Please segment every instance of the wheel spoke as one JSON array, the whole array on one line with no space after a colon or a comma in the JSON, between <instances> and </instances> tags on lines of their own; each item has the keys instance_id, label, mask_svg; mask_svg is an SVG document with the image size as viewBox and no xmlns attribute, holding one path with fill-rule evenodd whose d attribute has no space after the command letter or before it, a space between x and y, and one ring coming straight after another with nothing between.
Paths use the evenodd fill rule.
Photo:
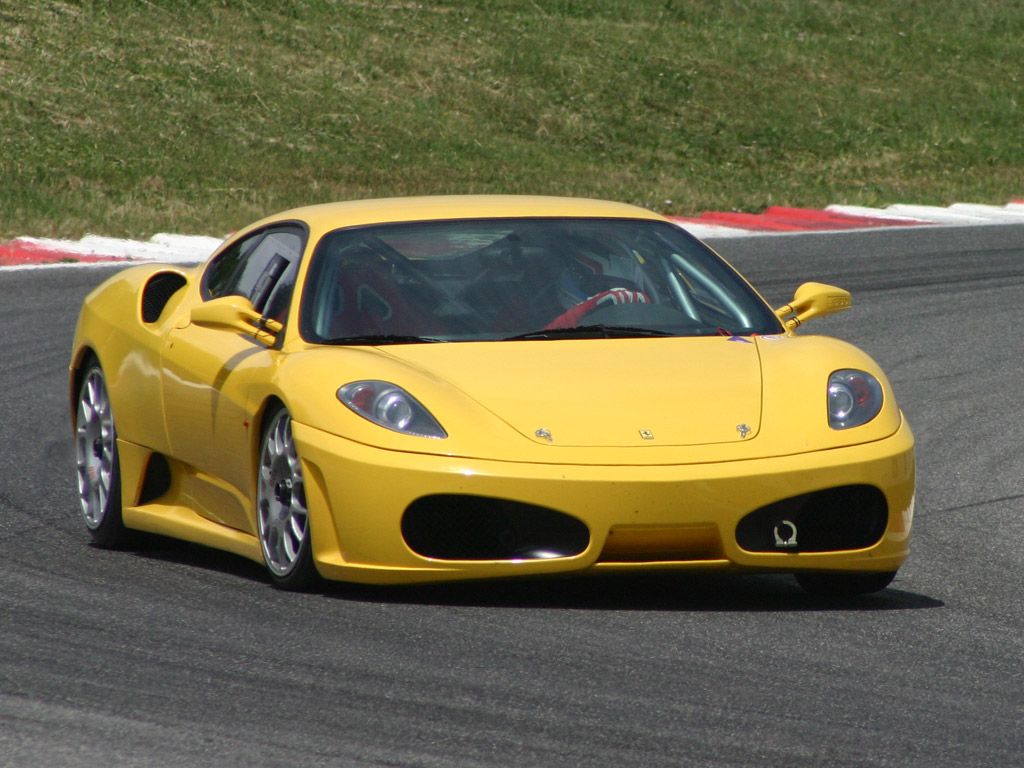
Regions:
<instances>
[{"instance_id":1,"label":"wheel spoke","mask_svg":"<svg viewBox=\"0 0 1024 768\"><path fill-rule=\"evenodd\" d=\"M289 519L289 525L291 532L293 538L300 542L304 538L305 532L305 517L297 513L297 511L293 511L293 512Z\"/></svg>"}]
</instances>

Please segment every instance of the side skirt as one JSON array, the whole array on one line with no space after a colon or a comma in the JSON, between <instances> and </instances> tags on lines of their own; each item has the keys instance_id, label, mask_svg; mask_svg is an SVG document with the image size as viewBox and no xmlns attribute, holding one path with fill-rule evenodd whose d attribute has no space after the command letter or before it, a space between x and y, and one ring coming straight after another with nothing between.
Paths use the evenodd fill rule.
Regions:
<instances>
[{"instance_id":1,"label":"side skirt","mask_svg":"<svg viewBox=\"0 0 1024 768\"><path fill-rule=\"evenodd\" d=\"M230 487L205 474L197 472L171 459L161 459L161 466L153 463L155 455L145 447L118 439L118 448L122 473L123 523L129 528L184 540L237 554L262 564L264 560L258 538L253 533L225 524L230 521L242 526L248 523L243 514L244 502ZM218 511L221 519L215 519L212 512L205 516L199 513L207 506ZM147 472L155 466L160 466L160 472Z\"/></svg>"},{"instance_id":2,"label":"side skirt","mask_svg":"<svg viewBox=\"0 0 1024 768\"><path fill-rule=\"evenodd\" d=\"M125 525L130 528L189 541L240 555L261 564L265 561L257 537L215 523L200 516L190 509L172 504L153 503L142 506L124 507L123 518Z\"/></svg>"}]
</instances>

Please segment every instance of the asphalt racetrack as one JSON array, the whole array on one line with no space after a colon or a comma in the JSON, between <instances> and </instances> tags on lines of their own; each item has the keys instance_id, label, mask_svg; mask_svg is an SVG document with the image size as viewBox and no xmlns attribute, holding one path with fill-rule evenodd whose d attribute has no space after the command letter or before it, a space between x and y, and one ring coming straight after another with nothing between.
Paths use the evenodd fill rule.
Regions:
<instances>
[{"instance_id":1,"label":"asphalt racetrack","mask_svg":"<svg viewBox=\"0 0 1024 768\"><path fill-rule=\"evenodd\" d=\"M854 293L854 309L806 328L847 338L868 350L886 368L917 436L919 481L912 555L891 588L877 595L837 603L805 596L788 577L688 576L540 581L393 589L331 586L310 595L275 591L256 564L225 554L166 540L136 551L108 552L91 547L77 507L65 375L77 305L110 268L0 272L0 766L691 766L1020 766L1024 760L1024 382L1020 330L1024 325L1024 225L724 239L716 244L778 306L803 279L837 283Z\"/></svg>"}]
</instances>

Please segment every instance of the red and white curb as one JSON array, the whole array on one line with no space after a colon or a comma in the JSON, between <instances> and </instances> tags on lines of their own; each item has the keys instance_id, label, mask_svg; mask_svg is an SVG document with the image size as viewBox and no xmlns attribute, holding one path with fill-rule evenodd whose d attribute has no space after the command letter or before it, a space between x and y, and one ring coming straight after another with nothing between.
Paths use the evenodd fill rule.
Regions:
<instances>
[{"instance_id":1,"label":"red and white curb","mask_svg":"<svg viewBox=\"0 0 1024 768\"><path fill-rule=\"evenodd\" d=\"M1003 206L957 203L947 207L900 204L879 208L839 205L831 205L822 210L816 209L771 206L759 214L732 212L705 212L695 217L670 217L673 221L700 238L743 237L772 233L792 233L838 231L931 225L973 225L1024 223L1024 200L1015 200Z\"/></svg>"},{"instance_id":2,"label":"red and white curb","mask_svg":"<svg viewBox=\"0 0 1024 768\"><path fill-rule=\"evenodd\" d=\"M137 241L89 235L77 241L23 237L0 244L0 268L28 268L84 266L117 262L154 262L192 265L204 261L222 242L223 238L187 235L157 234L148 241Z\"/></svg>"},{"instance_id":3,"label":"red and white curb","mask_svg":"<svg viewBox=\"0 0 1024 768\"><path fill-rule=\"evenodd\" d=\"M831 205L824 209L797 208L773 206L758 214L734 212L704 212L695 217L671 216L671 220L699 238L749 237L755 235L859 230L898 227L957 225L966 226L1015 223L1024 224L1024 198L1001 206L959 203L947 207L897 204L883 208ZM204 261L223 240L215 237L165 234L159 234L144 242L88 235L77 241L22 237L0 244L0 269L33 269L51 267L84 266L117 262L155 262L191 265Z\"/></svg>"}]
</instances>

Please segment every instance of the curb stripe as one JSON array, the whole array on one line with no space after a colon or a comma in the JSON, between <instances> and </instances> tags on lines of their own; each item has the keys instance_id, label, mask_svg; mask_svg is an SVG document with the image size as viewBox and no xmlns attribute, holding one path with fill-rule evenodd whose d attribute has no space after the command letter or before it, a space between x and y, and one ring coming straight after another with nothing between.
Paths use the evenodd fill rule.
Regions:
<instances>
[{"instance_id":1,"label":"curb stripe","mask_svg":"<svg viewBox=\"0 0 1024 768\"><path fill-rule=\"evenodd\" d=\"M59 249L52 249L29 242L24 242L19 239L0 245L0 266L4 267L43 264L72 263L95 263L127 260L125 258L106 255L75 254Z\"/></svg>"},{"instance_id":2,"label":"curb stripe","mask_svg":"<svg viewBox=\"0 0 1024 768\"><path fill-rule=\"evenodd\" d=\"M871 209L863 209L859 212L838 210L828 208L824 210L775 206L771 206L760 214L713 212L703 212L698 218L670 217L685 227L690 224L720 223L742 228L765 231L827 231L870 227L905 226L926 222L901 216L880 216L871 214Z\"/></svg>"},{"instance_id":3,"label":"curb stripe","mask_svg":"<svg viewBox=\"0 0 1024 768\"><path fill-rule=\"evenodd\" d=\"M97 264L122 261L129 262L149 262L153 261L182 264L195 264L205 260L222 242L221 238L160 233L154 236L148 241L138 241L89 235L77 241L22 237L0 244L0 267L16 268L20 266L65 263Z\"/></svg>"},{"instance_id":4,"label":"curb stripe","mask_svg":"<svg viewBox=\"0 0 1024 768\"><path fill-rule=\"evenodd\" d=\"M883 208L837 205L827 206L824 210L771 206L762 213L718 212L705 211L696 217L673 216L669 218L698 237L706 238L723 237L742 237L757 234L827 231L840 231L853 229L929 225L983 225L1001 223L1024 223L1024 201L1015 200L1003 206L957 203L948 207L895 204Z\"/></svg>"}]
</instances>

